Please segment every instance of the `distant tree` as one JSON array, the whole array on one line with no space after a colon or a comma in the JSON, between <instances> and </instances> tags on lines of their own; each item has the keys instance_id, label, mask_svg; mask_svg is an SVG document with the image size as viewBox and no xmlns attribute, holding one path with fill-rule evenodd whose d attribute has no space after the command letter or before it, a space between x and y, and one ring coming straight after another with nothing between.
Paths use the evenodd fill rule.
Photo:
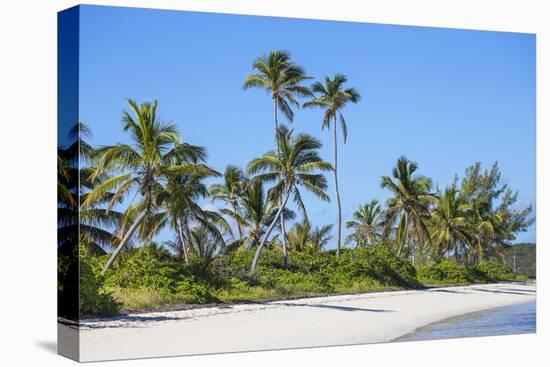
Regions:
<instances>
[{"instance_id":1,"label":"distant tree","mask_svg":"<svg viewBox=\"0 0 550 367\"><path fill-rule=\"evenodd\" d=\"M436 196L435 205L432 210L432 227L431 240L434 246L435 259L439 262L448 252L453 251L457 257L468 251L468 247L470 243L471 228L467 220L468 213L470 206L459 198L457 189L453 187L447 187L444 191Z\"/></svg>"},{"instance_id":2,"label":"distant tree","mask_svg":"<svg viewBox=\"0 0 550 367\"><path fill-rule=\"evenodd\" d=\"M382 208L378 201L374 199L370 202L365 204L360 204L357 209L353 214L353 220L347 221L345 227L354 231L348 235L347 242L354 242L356 247L369 246L376 245L379 241L382 234L382 227L380 221L381 220Z\"/></svg>"},{"instance_id":3,"label":"distant tree","mask_svg":"<svg viewBox=\"0 0 550 367\"><path fill-rule=\"evenodd\" d=\"M210 185L209 190L209 194L213 202L214 201L220 201L228 205L232 212L231 215L235 220L238 228L239 236L239 241L243 242L243 232L242 223L237 219L240 207L239 200L242 196L248 180L241 169L235 166L228 165L224 172L223 179L223 183L219 184L218 183Z\"/></svg>"},{"instance_id":4,"label":"distant tree","mask_svg":"<svg viewBox=\"0 0 550 367\"><path fill-rule=\"evenodd\" d=\"M331 237L330 233L332 229L333 225L325 225L313 228L311 224L305 217L302 222L295 223L288 233L288 238L289 248L299 252L308 252L312 254L321 252L328 243L332 237Z\"/></svg>"},{"instance_id":5,"label":"distant tree","mask_svg":"<svg viewBox=\"0 0 550 367\"><path fill-rule=\"evenodd\" d=\"M397 253L399 257L404 247L411 241L421 242L425 241L429 241L430 235L425 222L431 217L430 204L434 200L434 195L430 192L432 183L430 179L421 175L415 174L418 168L417 163L411 161L404 157L398 159L397 164L392 173L393 178L384 175L381 180L381 187L389 190L393 194L386 202L387 209L384 214L383 223L386 233L395 226L395 232L396 240L399 246Z\"/></svg>"}]
</instances>

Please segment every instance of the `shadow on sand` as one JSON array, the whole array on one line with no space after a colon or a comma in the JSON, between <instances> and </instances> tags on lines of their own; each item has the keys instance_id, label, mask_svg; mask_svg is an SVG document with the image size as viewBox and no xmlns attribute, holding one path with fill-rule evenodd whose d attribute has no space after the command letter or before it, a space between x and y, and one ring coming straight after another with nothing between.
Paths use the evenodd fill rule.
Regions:
<instances>
[{"instance_id":1,"label":"shadow on sand","mask_svg":"<svg viewBox=\"0 0 550 367\"><path fill-rule=\"evenodd\" d=\"M344 306L340 306L324 304L316 304L296 303L277 303L280 305L289 306L308 307L321 308L325 308L337 310L342 311L353 311L374 312L394 312L393 310L375 309L363 308Z\"/></svg>"}]
</instances>

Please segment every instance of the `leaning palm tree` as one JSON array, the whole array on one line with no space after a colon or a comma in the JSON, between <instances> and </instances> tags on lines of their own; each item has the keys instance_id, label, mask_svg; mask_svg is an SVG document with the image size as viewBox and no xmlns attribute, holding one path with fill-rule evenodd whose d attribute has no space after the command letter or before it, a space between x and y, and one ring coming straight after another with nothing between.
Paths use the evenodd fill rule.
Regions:
<instances>
[{"instance_id":1,"label":"leaning palm tree","mask_svg":"<svg viewBox=\"0 0 550 367\"><path fill-rule=\"evenodd\" d=\"M294 118L293 106L299 109L300 105L295 97L308 97L313 95L307 87L302 85L304 81L310 79L303 68L297 65L291 60L289 52L284 50L273 50L266 56L258 57L253 63L252 67L255 72L248 74L243 84L243 89L260 88L268 92L273 102L273 114L275 133L276 135L279 126L278 121L278 110L280 110L289 122L293 122ZM280 222L283 244L286 252L286 236L284 212L282 212ZM279 150L278 144L276 149Z\"/></svg>"},{"instance_id":2,"label":"leaning palm tree","mask_svg":"<svg viewBox=\"0 0 550 367\"><path fill-rule=\"evenodd\" d=\"M353 88L344 88L344 85L347 81L347 77L341 74L336 74L334 78L325 77L325 85L319 82L315 82L311 88L314 93L319 94L313 99L305 103L303 107L319 107L325 110L322 122L322 129L330 129L332 123L333 133L333 137L334 159L333 164L334 180L338 212L337 239L337 246L336 253L338 258L340 253L341 241L341 225L342 219L340 195L338 186L337 157L337 130L336 126L338 117L339 118L342 130L344 141L346 143L348 132L346 122L341 111L346 106L348 102L357 103L360 99L359 93Z\"/></svg>"},{"instance_id":3,"label":"leaning palm tree","mask_svg":"<svg viewBox=\"0 0 550 367\"><path fill-rule=\"evenodd\" d=\"M266 229L273 220L280 221L280 217L276 219L277 205L267 197L264 188L264 184L259 180L248 181L239 200L239 206L240 210L236 212L226 208L221 208L221 213L232 218L243 226L246 233L241 243L240 241L238 246L245 245L247 249L253 248L256 249L260 243ZM285 218L292 219L295 217L295 213L287 208L284 208Z\"/></svg>"},{"instance_id":4,"label":"leaning palm tree","mask_svg":"<svg viewBox=\"0 0 550 367\"><path fill-rule=\"evenodd\" d=\"M222 184L212 184L209 188L209 192L212 202L216 201L220 201L228 205L231 209L234 218L239 214L239 198L242 196L247 183L247 179L243 172L240 168L228 164L224 172ZM239 220L235 219L238 228L239 236L239 240L242 244L243 238L243 228L242 224Z\"/></svg>"},{"instance_id":5,"label":"leaning palm tree","mask_svg":"<svg viewBox=\"0 0 550 367\"><path fill-rule=\"evenodd\" d=\"M383 176L381 180L381 187L390 190L393 196L388 199L386 205L386 209L382 222L385 228L386 235L396 224L396 240L399 245L397 255L399 256L408 242L415 240L418 242L429 241L429 233L426 225L426 221L430 216L430 203L433 199L433 194L430 193L431 185L431 179L420 175L415 175L418 165L401 156L392 172L393 179L387 176Z\"/></svg>"},{"instance_id":6,"label":"leaning palm tree","mask_svg":"<svg viewBox=\"0 0 550 367\"><path fill-rule=\"evenodd\" d=\"M256 176L252 179L264 182L275 182L270 191L272 196L281 198L276 216L272 221L257 249L251 267L251 271L255 271L261 252L275 225L279 216L285 208L290 197L293 196L295 202L302 202L299 188L303 187L324 201L331 200L325 191L327 186L325 176L320 172L332 170L332 166L320 158L318 151L321 147L321 142L308 134L299 134L294 136L293 131L281 126L277 131L276 137L280 151L271 151L249 162L247 169L248 174ZM288 263L288 254L285 247L283 247L284 262L286 267Z\"/></svg>"},{"instance_id":7,"label":"leaning palm tree","mask_svg":"<svg viewBox=\"0 0 550 367\"><path fill-rule=\"evenodd\" d=\"M445 254L452 250L458 259L461 253L465 253L470 243L471 237L471 227L467 220L471 206L462 201L458 194L458 190L453 187L447 187L444 192L437 196L435 201L435 205L432 211L432 220L431 243L435 246L434 250L436 262L442 259Z\"/></svg>"},{"instance_id":8,"label":"leaning palm tree","mask_svg":"<svg viewBox=\"0 0 550 367\"><path fill-rule=\"evenodd\" d=\"M96 171L91 176L92 180L107 172L116 174L97 185L89 194L84 203L92 202L111 190L115 193L109 203L108 209L112 208L119 200L128 194L134 192L139 195L140 201L135 207L138 211L132 223L124 234L119 244L103 267L101 274L106 272L130 238L143 222L153 223L158 210L156 203L156 196L161 191L168 175L175 174L202 174L212 172L210 168L197 162L204 161L205 155L204 148L181 143L175 124L160 122L157 116L157 101L142 103L138 105L134 100L128 100L128 105L131 112L125 111L122 118L123 130L130 135L131 143L126 145L121 143L111 146L105 146L97 149L95 162Z\"/></svg>"},{"instance_id":9,"label":"leaning palm tree","mask_svg":"<svg viewBox=\"0 0 550 367\"><path fill-rule=\"evenodd\" d=\"M378 201L375 199L370 202L365 204L359 205L353 215L354 219L346 222L346 228L354 230L348 237L348 241L352 241L355 242L356 247L371 245L375 245L379 240L381 236L381 227L380 223L382 208Z\"/></svg>"}]
</instances>

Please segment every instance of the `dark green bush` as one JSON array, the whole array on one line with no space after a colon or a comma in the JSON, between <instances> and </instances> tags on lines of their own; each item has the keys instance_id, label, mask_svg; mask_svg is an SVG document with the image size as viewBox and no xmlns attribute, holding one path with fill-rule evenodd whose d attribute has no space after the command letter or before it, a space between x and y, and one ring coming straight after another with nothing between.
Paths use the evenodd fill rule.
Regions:
<instances>
[{"instance_id":1,"label":"dark green bush","mask_svg":"<svg viewBox=\"0 0 550 367\"><path fill-rule=\"evenodd\" d=\"M116 266L107 273L105 279L105 285L133 290L148 290L153 291L162 296L173 296L174 301L189 303L203 303L212 302L217 299L212 295L206 282L202 282L192 274L192 268L185 265L169 253L166 249L151 244L125 253Z\"/></svg>"},{"instance_id":2,"label":"dark green bush","mask_svg":"<svg viewBox=\"0 0 550 367\"><path fill-rule=\"evenodd\" d=\"M117 313L119 306L120 306L115 300L110 293L105 290L102 285L102 280L97 269L97 265L93 258L85 255L85 251L81 251L80 260L80 273L79 277L80 281L79 288L79 299L80 315L104 315Z\"/></svg>"},{"instance_id":3,"label":"dark green bush","mask_svg":"<svg viewBox=\"0 0 550 367\"><path fill-rule=\"evenodd\" d=\"M514 274L508 269L502 265L492 262L486 262L474 267L465 267L449 260L445 260L441 262L429 265L418 270L418 276L419 280L425 283L463 284L479 282L503 281L510 280L518 280L522 278Z\"/></svg>"},{"instance_id":4,"label":"dark green bush","mask_svg":"<svg viewBox=\"0 0 550 367\"><path fill-rule=\"evenodd\" d=\"M331 270L338 275L341 279L368 278L374 279L383 285L401 287L414 287L419 285L416 276L416 269L407 261L397 257L391 249L382 246L373 248L365 248L343 251L342 255L334 263Z\"/></svg>"},{"instance_id":5,"label":"dark green bush","mask_svg":"<svg viewBox=\"0 0 550 367\"><path fill-rule=\"evenodd\" d=\"M430 283L430 282L452 284L465 284L479 280L478 276L470 269L449 260L443 260L443 261L426 266L418 270L418 277L420 281Z\"/></svg>"},{"instance_id":6,"label":"dark green bush","mask_svg":"<svg viewBox=\"0 0 550 367\"><path fill-rule=\"evenodd\" d=\"M475 270L483 274L487 280L494 281L515 280L517 279L516 275L512 273L509 269L500 264L492 262L486 262L476 266Z\"/></svg>"}]
</instances>

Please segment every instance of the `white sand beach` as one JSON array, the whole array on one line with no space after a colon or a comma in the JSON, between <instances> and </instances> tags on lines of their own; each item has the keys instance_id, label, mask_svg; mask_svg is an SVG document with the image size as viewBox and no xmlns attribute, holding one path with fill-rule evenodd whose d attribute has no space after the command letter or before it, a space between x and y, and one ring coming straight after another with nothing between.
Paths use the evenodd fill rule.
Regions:
<instances>
[{"instance_id":1,"label":"white sand beach","mask_svg":"<svg viewBox=\"0 0 550 367\"><path fill-rule=\"evenodd\" d=\"M209 307L180 311L134 314L107 319L86 320L80 328L80 361L121 359L259 350L388 342L430 323L467 313L533 300L536 296L535 283L501 283L496 284L403 291L334 296L221 307ZM72 337L63 330L67 326L61 326L61 337Z\"/></svg>"}]
</instances>

